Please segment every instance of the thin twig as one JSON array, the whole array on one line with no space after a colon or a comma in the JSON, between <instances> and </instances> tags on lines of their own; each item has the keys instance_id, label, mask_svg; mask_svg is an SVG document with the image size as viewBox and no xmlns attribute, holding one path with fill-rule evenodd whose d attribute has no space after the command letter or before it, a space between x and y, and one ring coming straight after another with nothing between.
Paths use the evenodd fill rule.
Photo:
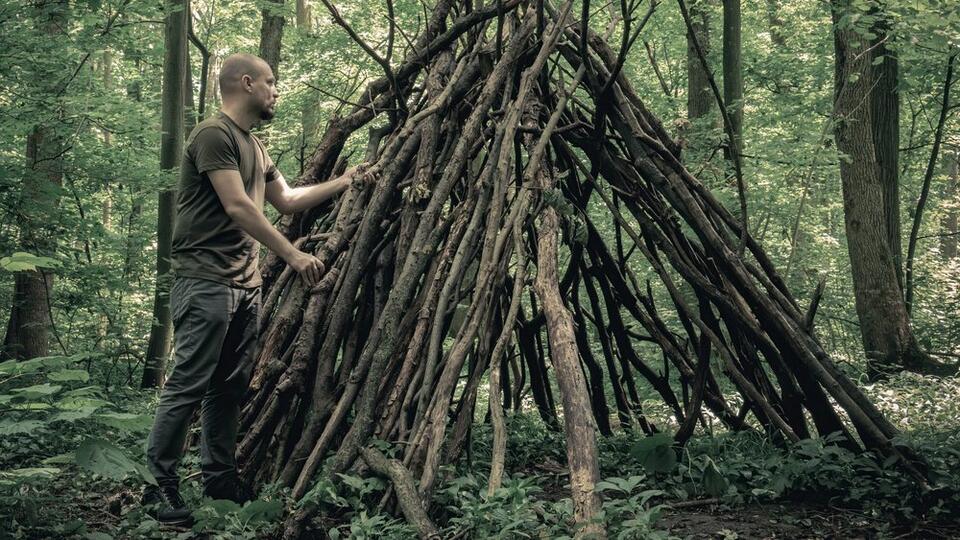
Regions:
<instances>
[{"instance_id":1,"label":"thin twig","mask_svg":"<svg viewBox=\"0 0 960 540\"><path fill-rule=\"evenodd\" d=\"M746 196L746 191L742 171L742 160L740 154L739 142L735 136L731 120L712 72L709 67L705 54L694 29L686 4L684 0L677 0L689 36L693 44L712 91L719 107L731 152L737 183L741 214L741 232L737 252L738 256L742 257L744 253L748 231L748 220Z\"/></svg>"}]
</instances>

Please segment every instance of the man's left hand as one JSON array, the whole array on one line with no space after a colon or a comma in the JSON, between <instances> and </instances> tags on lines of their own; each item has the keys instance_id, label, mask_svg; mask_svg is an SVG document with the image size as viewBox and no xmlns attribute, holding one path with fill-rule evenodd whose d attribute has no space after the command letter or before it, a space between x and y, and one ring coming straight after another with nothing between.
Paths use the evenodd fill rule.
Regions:
<instances>
[{"instance_id":1,"label":"man's left hand","mask_svg":"<svg viewBox=\"0 0 960 540\"><path fill-rule=\"evenodd\" d=\"M360 186L374 185L379 179L379 168L375 167L375 165L370 163L363 163L347 169L344 174L349 176L354 182L359 182Z\"/></svg>"}]
</instances>

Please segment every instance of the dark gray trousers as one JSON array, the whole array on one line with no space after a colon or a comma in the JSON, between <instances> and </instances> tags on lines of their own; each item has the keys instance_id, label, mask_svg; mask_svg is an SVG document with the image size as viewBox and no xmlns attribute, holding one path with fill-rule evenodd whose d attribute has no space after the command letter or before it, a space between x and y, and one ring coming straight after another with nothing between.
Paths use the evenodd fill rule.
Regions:
<instances>
[{"instance_id":1,"label":"dark gray trousers","mask_svg":"<svg viewBox=\"0 0 960 540\"><path fill-rule=\"evenodd\" d=\"M174 333L174 367L162 390L152 430L147 441L147 466L160 485L178 485L176 468L181 457L192 414L197 404L201 406L201 466L205 491L214 491L229 488L236 476L235 451L240 403L248 387L256 348L260 302L260 289L239 289L203 279L177 277L171 287L170 302Z\"/></svg>"}]
</instances>

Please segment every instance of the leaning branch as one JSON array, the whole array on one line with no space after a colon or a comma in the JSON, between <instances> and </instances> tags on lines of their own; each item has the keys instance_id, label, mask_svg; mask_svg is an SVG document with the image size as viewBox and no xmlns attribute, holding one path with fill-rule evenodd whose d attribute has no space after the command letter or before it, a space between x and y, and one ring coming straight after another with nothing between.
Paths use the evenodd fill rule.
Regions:
<instances>
[{"instance_id":1,"label":"leaning branch","mask_svg":"<svg viewBox=\"0 0 960 540\"><path fill-rule=\"evenodd\" d=\"M906 267L906 276L905 299L908 313L912 310L914 289L913 285L915 252L922 218L929 192L936 163L942 142L945 123L949 109L950 93L953 82L953 76L954 64L958 54L954 52L948 59L943 92L942 105L929 160L927 166L920 195L918 199L909 240Z\"/></svg>"},{"instance_id":2,"label":"leaning branch","mask_svg":"<svg viewBox=\"0 0 960 540\"><path fill-rule=\"evenodd\" d=\"M406 519L417 529L419 538L424 539L439 538L438 530L425 511L410 473L399 460L389 459L378 450L370 447L360 449L361 457L373 471L391 480L397 495L397 500Z\"/></svg>"},{"instance_id":3,"label":"leaning branch","mask_svg":"<svg viewBox=\"0 0 960 540\"><path fill-rule=\"evenodd\" d=\"M742 158L738 140L735 136L731 120L712 72L709 67L705 54L694 29L686 4L684 0L677 0L689 35L708 80L710 86L720 110L731 153L737 184L741 215L741 231L737 252L738 256L743 257L748 233L748 220L745 184L743 180L742 167Z\"/></svg>"}]
</instances>

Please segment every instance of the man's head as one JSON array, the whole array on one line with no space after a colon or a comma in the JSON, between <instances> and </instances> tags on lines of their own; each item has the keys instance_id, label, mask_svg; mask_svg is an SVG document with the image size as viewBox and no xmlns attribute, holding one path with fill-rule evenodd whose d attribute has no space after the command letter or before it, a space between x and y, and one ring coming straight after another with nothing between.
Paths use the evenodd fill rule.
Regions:
<instances>
[{"instance_id":1,"label":"man's head","mask_svg":"<svg viewBox=\"0 0 960 540\"><path fill-rule=\"evenodd\" d=\"M219 82L224 105L234 103L253 113L262 120L271 120L275 113L275 104L279 95L275 85L276 82L271 68L264 60L254 55L241 53L228 56L223 62L219 76Z\"/></svg>"}]
</instances>

